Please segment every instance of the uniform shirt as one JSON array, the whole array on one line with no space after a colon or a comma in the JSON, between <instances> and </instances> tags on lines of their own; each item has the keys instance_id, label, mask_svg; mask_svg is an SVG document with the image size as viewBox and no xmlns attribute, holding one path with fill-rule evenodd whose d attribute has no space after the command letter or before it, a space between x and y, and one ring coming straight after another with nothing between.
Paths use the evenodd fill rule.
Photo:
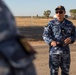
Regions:
<instances>
[{"instance_id":1,"label":"uniform shirt","mask_svg":"<svg viewBox=\"0 0 76 75\"><path fill-rule=\"evenodd\" d=\"M43 38L46 43L49 44L53 41L60 42L61 44L65 42L63 42L66 38L70 38L71 39L71 43L73 43L75 40L75 28L73 24L71 24L73 23L64 18L63 22L59 22L56 17L55 19L50 21L47 26L44 27Z\"/></svg>"}]
</instances>

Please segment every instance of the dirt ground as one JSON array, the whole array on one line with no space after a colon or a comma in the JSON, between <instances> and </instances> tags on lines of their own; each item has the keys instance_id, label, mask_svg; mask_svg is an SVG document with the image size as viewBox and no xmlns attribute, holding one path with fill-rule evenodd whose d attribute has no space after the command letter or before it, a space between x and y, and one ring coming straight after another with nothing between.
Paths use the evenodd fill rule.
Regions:
<instances>
[{"instance_id":1,"label":"dirt ground","mask_svg":"<svg viewBox=\"0 0 76 75\"><path fill-rule=\"evenodd\" d=\"M47 44L43 42L39 41L40 42L30 42L30 43L35 49L37 51L36 58L34 61L34 62L36 69L38 75L50 75L50 72L49 69L50 71L49 67L49 63L48 65L49 59L48 60L49 56L48 48L49 48ZM75 48L76 44L75 42L74 44L70 45L71 53L71 64L70 71L70 75L76 75L76 49L75 51L76 47ZM60 72L61 72L59 68L59 75L61 75Z\"/></svg>"}]
</instances>

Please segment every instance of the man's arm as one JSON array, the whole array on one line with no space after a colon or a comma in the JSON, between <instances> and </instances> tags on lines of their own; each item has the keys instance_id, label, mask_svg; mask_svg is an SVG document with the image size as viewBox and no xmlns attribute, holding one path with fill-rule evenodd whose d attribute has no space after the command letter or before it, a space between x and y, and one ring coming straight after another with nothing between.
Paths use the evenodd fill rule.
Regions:
<instances>
[{"instance_id":1,"label":"man's arm","mask_svg":"<svg viewBox=\"0 0 76 75\"><path fill-rule=\"evenodd\" d=\"M42 36L45 42L50 45L53 40L52 33L51 24L53 23L49 23L48 25L44 27L43 36Z\"/></svg>"},{"instance_id":2,"label":"man's arm","mask_svg":"<svg viewBox=\"0 0 76 75\"><path fill-rule=\"evenodd\" d=\"M0 41L7 40L5 39L13 38L13 36L16 36L18 32L17 30L16 23L14 17L11 12L6 5L2 0L0 0L0 8L1 6L2 10L0 10Z\"/></svg>"},{"instance_id":3,"label":"man's arm","mask_svg":"<svg viewBox=\"0 0 76 75\"><path fill-rule=\"evenodd\" d=\"M64 42L66 44L71 44L75 42L75 26L72 26L71 36L65 39Z\"/></svg>"},{"instance_id":4,"label":"man's arm","mask_svg":"<svg viewBox=\"0 0 76 75\"><path fill-rule=\"evenodd\" d=\"M71 39L71 43L74 43L75 41L75 26L73 26L70 38Z\"/></svg>"}]
</instances>

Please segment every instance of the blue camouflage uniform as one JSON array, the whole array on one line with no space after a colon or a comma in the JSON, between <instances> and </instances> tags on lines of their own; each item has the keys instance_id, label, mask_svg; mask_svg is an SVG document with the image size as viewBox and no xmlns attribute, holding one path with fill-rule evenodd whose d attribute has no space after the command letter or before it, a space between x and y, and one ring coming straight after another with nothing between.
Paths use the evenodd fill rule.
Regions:
<instances>
[{"instance_id":1,"label":"blue camouflage uniform","mask_svg":"<svg viewBox=\"0 0 76 75\"><path fill-rule=\"evenodd\" d=\"M24 51L22 47L18 41L17 39L17 35L19 35L18 29L17 29L16 25L15 20L12 14L3 1L4 0L0 0L0 75L36 75L35 66L34 68L33 62L32 62L35 57L34 55L29 55L25 52Z\"/></svg>"},{"instance_id":2,"label":"blue camouflage uniform","mask_svg":"<svg viewBox=\"0 0 76 75\"><path fill-rule=\"evenodd\" d=\"M73 24L71 24L73 23L64 18L64 21L63 22L59 22L56 17L55 19L50 21L47 26L44 27L43 38L46 43L50 45L49 54L49 63L50 71L51 75L58 75L58 70L60 66L62 75L69 75L70 63L70 52L69 45L65 45L64 42L64 41L66 38L70 38L71 39L71 43L73 43L75 40L75 28ZM53 41L56 41L58 43L57 46L54 47L49 44Z\"/></svg>"}]
</instances>

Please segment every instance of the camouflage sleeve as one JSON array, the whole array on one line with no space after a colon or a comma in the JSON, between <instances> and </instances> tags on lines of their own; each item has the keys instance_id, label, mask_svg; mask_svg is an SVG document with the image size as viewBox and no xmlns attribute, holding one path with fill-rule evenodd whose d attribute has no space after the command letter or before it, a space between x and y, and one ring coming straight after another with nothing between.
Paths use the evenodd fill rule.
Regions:
<instances>
[{"instance_id":1,"label":"camouflage sleeve","mask_svg":"<svg viewBox=\"0 0 76 75\"><path fill-rule=\"evenodd\" d=\"M71 40L71 44L75 42L75 27L72 23L72 27L71 36L69 37Z\"/></svg>"},{"instance_id":2,"label":"camouflage sleeve","mask_svg":"<svg viewBox=\"0 0 76 75\"><path fill-rule=\"evenodd\" d=\"M48 25L44 27L43 36L42 36L44 41L48 44L49 44L53 41L52 34L51 23L48 24Z\"/></svg>"},{"instance_id":3,"label":"camouflage sleeve","mask_svg":"<svg viewBox=\"0 0 76 75\"><path fill-rule=\"evenodd\" d=\"M0 0L0 41L2 41L6 39L9 39L11 36L11 38L15 36L15 34L16 36L18 32L17 29L14 17L8 8L2 0Z\"/></svg>"}]
</instances>

